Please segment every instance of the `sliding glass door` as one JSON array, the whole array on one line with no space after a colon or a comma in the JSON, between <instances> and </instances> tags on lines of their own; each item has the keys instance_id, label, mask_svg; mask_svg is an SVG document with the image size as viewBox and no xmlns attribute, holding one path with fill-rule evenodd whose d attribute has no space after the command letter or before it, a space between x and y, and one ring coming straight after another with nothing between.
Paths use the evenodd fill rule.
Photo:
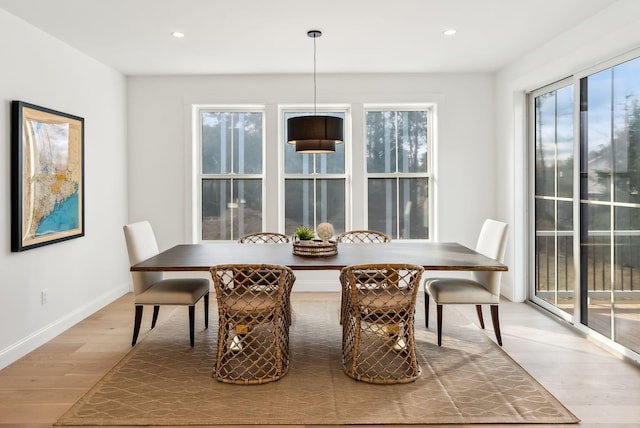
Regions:
<instances>
[{"instance_id":1,"label":"sliding glass door","mask_svg":"<svg viewBox=\"0 0 640 428\"><path fill-rule=\"evenodd\" d=\"M533 300L575 323L580 323L636 353L640 353L640 57L587 75L578 79L570 79L532 93L530 99L532 140L534 158L533 167L534 188L533 195Z\"/></svg>"},{"instance_id":2,"label":"sliding glass door","mask_svg":"<svg viewBox=\"0 0 640 428\"><path fill-rule=\"evenodd\" d=\"M539 299L573 315L576 278L574 265L573 248L574 229L573 224L573 185L574 141L573 112L573 84L562 83L540 91L534 95L533 111L535 154L534 226L535 230L534 295Z\"/></svg>"},{"instance_id":3,"label":"sliding glass door","mask_svg":"<svg viewBox=\"0 0 640 428\"><path fill-rule=\"evenodd\" d=\"M580 232L581 322L603 335L640 353L640 59L635 59L603 70L580 79L580 220L582 226Z\"/></svg>"}]
</instances>

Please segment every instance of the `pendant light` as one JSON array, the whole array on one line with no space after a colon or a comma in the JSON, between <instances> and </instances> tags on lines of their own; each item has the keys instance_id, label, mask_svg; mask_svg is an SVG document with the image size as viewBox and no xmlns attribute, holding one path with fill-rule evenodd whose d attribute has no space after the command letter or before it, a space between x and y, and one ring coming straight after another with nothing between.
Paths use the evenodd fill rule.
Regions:
<instances>
[{"instance_id":1,"label":"pendant light","mask_svg":"<svg viewBox=\"0 0 640 428\"><path fill-rule=\"evenodd\" d=\"M331 153L335 151L335 144L339 144L343 142L343 119L335 116L317 116L316 97L316 39L322 35L321 31L317 30L309 30L306 35L314 39L314 68L313 72L314 86L314 115L294 117L287 120L287 126L288 144L295 144L297 153Z\"/></svg>"}]
</instances>

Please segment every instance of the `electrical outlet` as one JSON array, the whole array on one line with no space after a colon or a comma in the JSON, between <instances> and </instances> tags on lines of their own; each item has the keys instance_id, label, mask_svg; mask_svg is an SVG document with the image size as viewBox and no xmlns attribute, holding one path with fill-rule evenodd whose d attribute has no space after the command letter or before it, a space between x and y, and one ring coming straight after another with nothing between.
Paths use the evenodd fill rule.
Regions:
<instances>
[{"instance_id":1,"label":"electrical outlet","mask_svg":"<svg viewBox=\"0 0 640 428\"><path fill-rule=\"evenodd\" d=\"M44 289L45 290L41 290L41 304L43 305L47 304L48 300L48 290Z\"/></svg>"}]
</instances>

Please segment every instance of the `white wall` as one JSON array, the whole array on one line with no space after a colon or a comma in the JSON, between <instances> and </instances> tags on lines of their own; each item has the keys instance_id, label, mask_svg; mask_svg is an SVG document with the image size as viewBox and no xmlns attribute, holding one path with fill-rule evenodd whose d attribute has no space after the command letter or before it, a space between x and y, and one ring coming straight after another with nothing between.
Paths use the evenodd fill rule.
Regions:
<instances>
[{"instance_id":1,"label":"white wall","mask_svg":"<svg viewBox=\"0 0 640 428\"><path fill-rule=\"evenodd\" d=\"M126 81L122 75L62 43L0 9L0 55L3 59L0 74L0 117L2 121L2 140L3 177L0 188L4 209L0 210L0 240L3 244L0 251L0 369L50 339L127 291L129 287L128 263L121 228L127 218L126 121L125 109ZM85 237L18 253L10 252L11 221L10 216L10 113L12 100L20 100L82 117L85 121ZM48 289L48 303L41 306L40 293L42 289Z\"/></svg>"},{"instance_id":2,"label":"white wall","mask_svg":"<svg viewBox=\"0 0 640 428\"><path fill-rule=\"evenodd\" d=\"M514 244L508 252L506 258L516 282L513 288L503 288L504 294L512 300L521 301L526 299L528 291L527 268L527 233L526 228L527 214L527 174L525 104L525 93L573 75L631 50L640 48L640 2L636 0L621 0L541 47L529 53L499 72L496 78L496 126L498 169L504 178L496 182L496 190L499 195L497 209L506 216L512 226L510 239Z\"/></svg>"},{"instance_id":3,"label":"white wall","mask_svg":"<svg viewBox=\"0 0 640 428\"><path fill-rule=\"evenodd\" d=\"M266 104L267 148L267 174L277 172L277 147L282 143L273 124L277 124L278 104L311 103L313 93L312 81L309 75L237 75L217 76L128 77L128 138L130 146L130 187L129 210L131 220L149 219L155 228L161 249L178 243L191 242L191 158L192 149L191 104ZM353 156L363 156L363 131L362 110L365 103L437 103L437 203L436 222L437 239L441 241L458 241L474 247L482 221L488 217L502 219L507 216L497 210L496 181L502 173L497 170L494 135L494 89L493 76L488 74L428 75L318 75L318 103L351 104L353 119ZM361 215L364 211L361 195L355 194L354 226L362 225ZM301 271L296 286L297 290L318 286ZM278 189L267 189L269 197L275 197ZM270 210L268 224L277 225Z\"/></svg>"}]
</instances>

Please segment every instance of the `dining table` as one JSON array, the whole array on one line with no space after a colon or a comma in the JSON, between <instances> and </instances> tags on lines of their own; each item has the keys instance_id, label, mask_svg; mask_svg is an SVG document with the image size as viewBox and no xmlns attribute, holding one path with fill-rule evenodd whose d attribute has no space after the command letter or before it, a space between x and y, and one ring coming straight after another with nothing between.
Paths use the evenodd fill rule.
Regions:
<instances>
[{"instance_id":1,"label":"dining table","mask_svg":"<svg viewBox=\"0 0 640 428\"><path fill-rule=\"evenodd\" d=\"M287 266L294 270L339 270L349 265L362 264L388 264L403 263L420 265L428 271L508 271L507 266L457 242L406 241L393 241L385 244L355 243L337 243L337 254L326 256L306 256L294 254L292 243L264 244L240 244L235 242L179 244L169 248L146 260L131 266L130 270L135 272L148 271L209 271L212 266L220 264L275 264Z\"/></svg>"}]
</instances>

